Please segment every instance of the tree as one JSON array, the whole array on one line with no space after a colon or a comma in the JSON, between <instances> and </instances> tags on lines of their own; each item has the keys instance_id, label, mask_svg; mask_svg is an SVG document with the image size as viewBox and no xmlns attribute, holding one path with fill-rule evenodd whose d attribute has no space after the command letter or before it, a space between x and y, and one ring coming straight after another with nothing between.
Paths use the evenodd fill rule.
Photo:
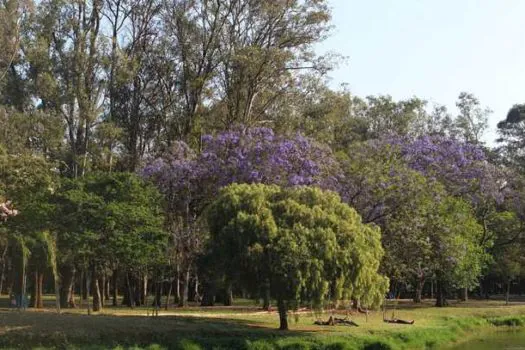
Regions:
<instances>
[{"instance_id":1,"label":"tree","mask_svg":"<svg viewBox=\"0 0 525 350\"><path fill-rule=\"evenodd\" d=\"M176 263L184 274L184 292L181 300L185 300L187 280L203 244L203 234L199 219L206 206L212 202L221 187L234 183L258 183L277 184L286 186L315 184L327 188L335 188L338 166L328 148L298 134L293 137L275 135L270 128L249 128L203 136L202 151L198 156L184 143L175 143L170 151L147 165L142 172L145 177L153 180L167 199L168 224L172 232L178 258Z\"/></svg>"},{"instance_id":2,"label":"tree","mask_svg":"<svg viewBox=\"0 0 525 350\"><path fill-rule=\"evenodd\" d=\"M523 222L515 212L509 211L501 211L491 215L487 223L487 229L492 236L493 245L490 250L493 258L491 262L489 273L496 277L506 284L506 303L509 303L510 286L513 280L523 276L523 269L525 262L523 258L524 249Z\"/></svg>"},{"instance_id":3,"label":"tree","mask_svg":"<svg viewBox=\"0 0 525 350\"><path fill-rule=\"evenodd\" d=\"M92 137L93 130L102 113L102 104L105 88L104 80L101 75L105 53L101 31L103 1L99 0L64 3L58 0L50 0L39 3L36 18L32 23L26 37L28 75L32 81L32 89L33 97L40 101L40 106L44 111L62 117L66 126L66 136L69 148L65 172L70 176L79 176L85 173L87 162L87 153Z\"/></svg>"},{"instance_id":4,"label":"tree","mask_svg":"<svg viewBox=\"0 0 525 350\"><path fill-rule=\"evenodd\" d=\"M488 116L493 112L487 108L482 109L479 101L473 94L465 92L460 92L456 105L460 113L455 120L455 126L465 141L476 145L482 143L482 137L487 128Z\"/></svg>"},{"instance_id":5,"label":"tree","mask_svg":"<svg viewBox=\"0 0 525 350\"><path fill-rule=\"evenodd\" d=\"M30 155L18 155L0 154L0 197L9 199L17 210L19 210L19 215L11 215L11 219L3 223L5 227L4 248L11 246L13 254L9 257L16 270L14 285L15 292L24 299L26 292L26 277L31 263L42 266L46 266L51 262L45 252L50 248L50 241L44 238L48 229L47 220L50 207L47 201L56 181L52 163L47 162L44 158ZM2 280L4 277L6 260L5 253L3 257ZM41 297L41 293L35 293L36 297ZM13 209L9 204L8 209Z\"/></svg>"},{"instance_id":6,"label":"tree","mask_svg":"<svg viewBox=\"0 0 525 350\"><path fill-rule=\"evenodd\" d=\"M167 237L163 229L164 225L160 202L159 194L154 187L133 174L127 173L104 174L100 173L64 182L54 195L53 202L56 208L55 228L58 232L58 246L62 263L65 270L60 303L64 306L68 305L74 273L71 269L76 266L93 280L93 308L96 312L101 308L99 284L99 274L108 263L112 267L117 266L134 271L156 264L164 254Z\"/></svg>"},{"instance_id":7,"label":"tree","mask_svg":"<svg viewBox=\"0 0 525 350\"><path fill-rule=\"evenodd\" d=\"M428 264L430 246L427 239L428 235L422 223L430 208L430 202L434 201L435 186L420 173L410 168L401 155L399 148L380 140L373 140L359 144L355 144L347 149L346 153L340 153L340 164L344 175L339 182L338 189L344 202L356 209L366 223L373 223L381 227L383 245L385 249L385 256L381 265L381 272L390 278L392 290L397 294L404 286L408 287L415 286L414 300L420 301L422 288L427 278L431 275Z\"/></svg>"},{"instance_id":8,"label":"tree","mask_svg":"<svg viewBox=\"0 0 525 350\"><path fill-rule=\"evenodd\" d=\"M377 272L383 252L378 228L363 224L358 214L342 202L337 194L310 187L296 187L288 189L264 185L241 185L233 184L223 189L220 195L208 210L208 222L210 233L210 254L231 280L254 292L269 282L271 296L277 299L280 319L280 329L288 330L287 313L289 308L297 307L301 303L313 303L318 306L325 300L357 299L372 307L380 305L388 285L388 280Z\"/></svg>"},{"instance_id":9,"label":"tree","mask_svg":"<svg viewBox=\"0 0 525 350\"><path fill-rule=\"evenodd\" d=\"M426 219L425 229L429 236L431 256L430 262L432 270L436 277L437 283L437 291L436 306L447 306L446 295L450 287L461 288L470 288L477 285L482 269L488 260L485 247L480 244L483 233L483 228L477 221L472 208L464 200L444 195L442 198L438 197L435 206Z\"/></svg>"},{"instance_id":10,"label":"tree","mask_svg":"<svg viewBox=\"0 0 525 350\"><path fill-rule=\"evenodd\" d=\"M525 113L524 105L520 104L516 104L510 109L505 119L499 122L497 125L499 137L497 141L500 145L499 150L503 157L505 163L514 167L522 173L525 169L525 155L523 151L525 144L525 119L524 117Z\"/></svg>"}]
</instances>

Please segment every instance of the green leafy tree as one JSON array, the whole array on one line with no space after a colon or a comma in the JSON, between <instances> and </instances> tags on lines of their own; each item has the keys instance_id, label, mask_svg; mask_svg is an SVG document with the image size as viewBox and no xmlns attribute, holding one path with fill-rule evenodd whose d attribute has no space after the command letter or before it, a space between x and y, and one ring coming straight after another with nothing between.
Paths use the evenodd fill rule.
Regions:
<instances>
[{"instance_id":1,"label":"green leafy tree","mask_svg":"<svg viewBox=\"0 0 525 350\"><path fill-rule=\"evenodd\" d=\"M162 259L167 241L167 236L163 229L164 219L161 207L161 199L157 190L134 174L126 173L107 174L100 173L73 180L65 181L55 195L54 202L57 207L57 215L58 245L64 267L69 270L74 264L87 273L93 279L94 311L101 309L101 299L98 284L98 278L101 271L108 263L113 269L117 266L135 271L157 264ZM68 271L69 280L62 287L61 302L66 307L69 303L73 271Z\"/></svg>"},{"instance_id":2,"label":"green leafy tree","mask_svg":"<svg viewBox=\"0 0 525 350\"><path fill-rule=\"evenodd\" d=\"M471 93L461 92L456 103L459 113L455 120L455 126L460 134L466 142L477 144L482 142L482 137L488 126L488 116L493 112L487 108L481 108L480 100Z\"/></svg>"},{"instance_id":3,"label":"green leafy tree","mask_svg":"<svg viewBox=\"0 0 525 350\"><path fill-rule=\"evenodd\" d=\"M218 198L209 208L208 223L210 230L210 252L216 267L224 271L226 277L256 294L264 284L269 286L271 296L277 300L280 318L280 329L288 329L287 315L288 309L296 307L301 303L312 303L318 306L327 299L338 300L358 300L371 307L380 305L388 286L388 280L377 273L383 253L380 241L380 233L378 227L363 224L357 212L342 202L338 194L310 187L298 187L286 189L265 185L242 185L234 184L224 188Z\"/></svg>"},{"instance_id":4,"label":"green leafy tree","mask_svg":"<svg viewBox=\"0 0 525 350\"><path fill-rule=\"evenodd\" d=\"M446 296L450 288L457 288L468 289L477 286L481 273L489 258L485 248L481 243L483 232L483 228L477 221L472 207L465 201L459 198L449 196L442 192L441 196L437 197L432 209L426 218L425 230L428 234L428 240L430 244L430 268L437 280L437 293L436 306L447 306Z\"/></svg>"}]
</instances>

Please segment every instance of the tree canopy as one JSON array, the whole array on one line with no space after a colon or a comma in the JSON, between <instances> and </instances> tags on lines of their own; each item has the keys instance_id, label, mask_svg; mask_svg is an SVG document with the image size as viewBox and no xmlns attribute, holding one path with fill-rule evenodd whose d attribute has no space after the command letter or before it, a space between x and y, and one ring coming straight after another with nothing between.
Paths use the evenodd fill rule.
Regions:
<instances>
[{"instance_id":1,"label":"tree canopy","mask_svg":"<svg viewBox=\"0 0 525 350\"><path fill-rule=\"evenodd\" d=\"M210 230L210 251L216 263L228 278L256 291L264 285L269 285L270 295L277 300L280 316L280 329L288 329L286 314L289 307L296 307L302 303L319 305L326 300L358 300L372 307L380 305L388 286L388 279L378 274L379 264L383 255L378 227L363 224L358 213L342 202L337 194L310 187L297 187L289 189L282 189L276 186L258 185L239 185L234 184L224 188L218 198L209 208L208 223Z\"/></svg>"}]
</instances>

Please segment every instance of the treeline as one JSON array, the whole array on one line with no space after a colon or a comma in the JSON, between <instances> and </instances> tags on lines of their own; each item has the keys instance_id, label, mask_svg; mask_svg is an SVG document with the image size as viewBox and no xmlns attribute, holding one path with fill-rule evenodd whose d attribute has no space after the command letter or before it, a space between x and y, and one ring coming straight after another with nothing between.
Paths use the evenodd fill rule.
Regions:
<instances>
[{"instance_id":1,"label":"treeline","mask_svg":"<svg viewBox=\"0 0 525 350\"><path fill-rule=\"evenodd\" d=\"M7 202L2 208L0 293L31 294L32 306L42 307L43 291L55 292L61 307L75 307L92 294L94 311L100 310L108 299L116 306L120 294L125 305L166 304L175 301L183 307L191 300L210 306L217 302L230 305L234 296L261 298L267 308L272 299L282 300L279 309L343 296L368 307L381 302L383 294L410 296L419 302L424 295L435 297L439 306L457 295L521 292L524 240L523 116L519 105L498 126L501 138L498 148L491 149L482 142L490 112L471 93L459 93L456 114L418 98L396 101L388 96L355 97L345 90L328 89L326 76L337 61L334 56L319 57L313 47L330 32L330 14L327 1L191 0L165 1L147 0L48 1L6 1L0 8L0 193ZM269 234L275 228L289 241L284 247ZM234 187L234 183L276 185L267 187ZM326 249L325 255L314 249L316 240ZM372 243L379 228L381 244ZM266 217L254 210L265 207ZM295 220L305 229L296 232ZM283 276L295 276L291 285ZM271 264L272 269L251 269ZM353 246L341 243L354 238ZM266 260L272 253L281 258ZM279 289L271 279L281 281Z\"/></svg>"}]
</instances>

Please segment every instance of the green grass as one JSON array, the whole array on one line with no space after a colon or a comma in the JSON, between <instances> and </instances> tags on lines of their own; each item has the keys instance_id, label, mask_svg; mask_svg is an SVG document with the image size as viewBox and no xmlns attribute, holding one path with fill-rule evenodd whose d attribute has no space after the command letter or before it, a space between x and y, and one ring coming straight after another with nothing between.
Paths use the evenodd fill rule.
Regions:
<instances>
[{"instance_id":1,"label":"green grass","mask_svg":"<svg viewBox=\"0 0 525 350\"><path fill-rule=\"evenodd\" d=\"M473 301L466 303L457 303L447 308L433 308L429 302L418 305L401 301L396 308L395 317L405 319L415 319L415 325L389 324L382 322L382 312L372 312L367 319L360 313L351 316L361 327L330 326L317 326L313 324L317 316L310 312L290 317L290 332L277 331L278 318L275 313L262 312L254 305L247 302L239 307L202 308L195 306L183 310L173 308L168 311L161 311L159 317L145 317L148 309L106 308L101 314L88 316L85 309L68 310L57 316L52 309L19 311L0 308L0 348L39 348L126 349L148 349L152 350L167 349L310 349L314 350L375 349L437 349L446 344L464 340L473 334L493 330L497 327L525 327L525 304L518 303L508 306L499 301ZM391 308L386 316L391 317Z\"/></svg>"}]
</instances>

